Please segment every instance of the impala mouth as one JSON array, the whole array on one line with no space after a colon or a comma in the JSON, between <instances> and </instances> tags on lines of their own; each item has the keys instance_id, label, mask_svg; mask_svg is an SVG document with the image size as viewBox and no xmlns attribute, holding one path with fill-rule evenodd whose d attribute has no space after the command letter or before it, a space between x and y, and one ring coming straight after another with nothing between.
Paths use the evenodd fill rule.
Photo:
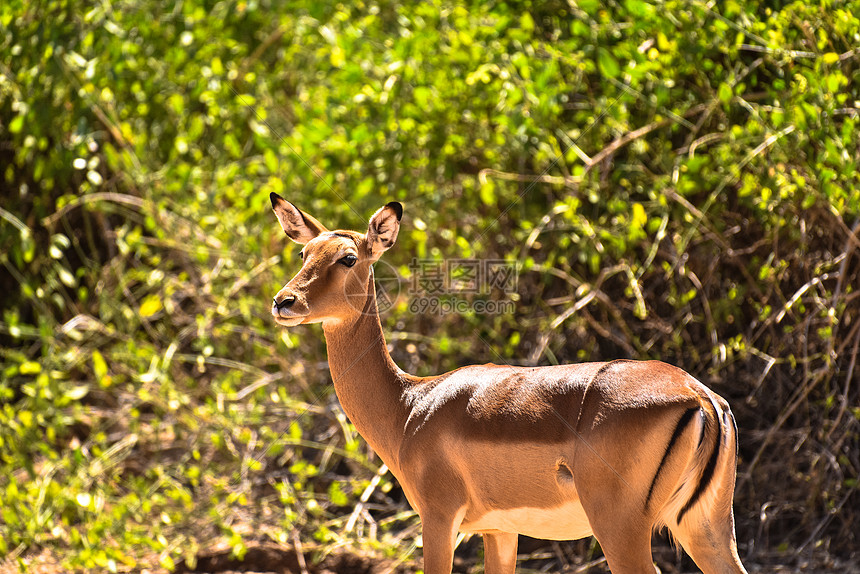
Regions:
<instances>
[{"instance_id":1,"label":"impala mouth","mask_svg":"<svg viewBox=\"0 0 860 574\"><path fill-rule=\"evenodd\" d=\"M278 308L277 305L273 305L271 309L272 316L279 325L290 327L300 324L308 315L298 315L288 309Z\"/></svg>"},{"instance_id":2,"label":"impala mouth","mask_svg":"<svg viewBox=\"0 0 860 574\"><path fill-rule=\"evenodd\" d=\"M282 316L272 314L277 324L287 327L295 326L301 324L305 317L305 316L282 317Z\"/></svg>"}]
</instances>

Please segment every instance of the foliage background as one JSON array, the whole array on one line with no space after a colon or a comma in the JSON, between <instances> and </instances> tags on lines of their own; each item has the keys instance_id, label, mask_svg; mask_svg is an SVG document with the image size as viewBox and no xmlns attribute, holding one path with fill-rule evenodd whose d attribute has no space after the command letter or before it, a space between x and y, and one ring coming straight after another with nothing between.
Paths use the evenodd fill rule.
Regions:
<instances>
[{"instance_id":1,"label":"foliage background","mask_svg":"<svg viewBox=\"0 0 860 574\"><path fill-rule=\"evenodd\" d=\"M277 191L331 226L361 229L377 206L395 199L406 205L403 231L386 259L408 283L411 258L493 258L519 262L520 270L514 315L412 314L405 293L383 318L394 358L404 369L426 375L481 361L542 364L623 357L660 358L685 368L731 401L741 430L736 510L741 554L751 564L857 563L860 380L857 376L860 189L857 127L860 104L860 3L727 1L420 2L142 1L6 0L0 7L0 554L21 564L41 550L67 568L119 571L193 564L208 552L227 550L240 557L255 543L298 545L311 562L346 545L412 565L418 519L339 409L330 387L320 328L280 331L268 318L268 300L298 267L296 248L285 241L268 209L268 193ZM588 541L553 548L541 564L569 565L592 561L600 552ZM461 547L461 570L473 569L480 546L468 541ZM689 570L689 560L664 559Z\"/></svg>"}]
</instances>

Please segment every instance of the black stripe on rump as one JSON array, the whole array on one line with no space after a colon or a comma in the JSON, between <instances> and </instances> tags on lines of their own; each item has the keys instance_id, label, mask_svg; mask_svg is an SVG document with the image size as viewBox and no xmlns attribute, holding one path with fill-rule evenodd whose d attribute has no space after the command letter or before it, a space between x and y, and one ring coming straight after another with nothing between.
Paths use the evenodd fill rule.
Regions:
<instances>
[{"instance_id":1,"label":"black stripe on rump","mask_svg":"<svg viewBox=\"0 0 860 574\"><path fill-rule=\"evenodd\" d=\"M721 443L722 443L723 430L718 415L713 418L717 425L717 431L712 452L708 461L703 471L699 484L686 504L679 512L676 522L680 523L683 517L698 500L707 489L714 476L720 452Z\"/></svg>"},{"instance_id":2,"label":"black stripe on rump","mask_svg":"<svg viewBox=\"0 0 860 574\"><path fill-rule=\"evenodd\" d=\"M692 420L696 413L701 410L698 408L690 408L681 416L675 429L668 443L663 456L652 480L645 502L645 508L648 508L657 480L675 444Z\"/></svg>"}]
</instances>

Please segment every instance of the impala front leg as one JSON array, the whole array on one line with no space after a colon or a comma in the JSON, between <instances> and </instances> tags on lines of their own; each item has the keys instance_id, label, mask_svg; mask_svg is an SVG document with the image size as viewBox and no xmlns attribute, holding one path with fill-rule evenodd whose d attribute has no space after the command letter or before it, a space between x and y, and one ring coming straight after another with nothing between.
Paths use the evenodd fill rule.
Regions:
<instances>
[{"instance_id":1,"label":"impala front leg","mask_svg":"<svg viewBox=\"0 0 860 574\"><path fill-rule=\"evenodd\" d=\"M502 532L483 533L485 556L485 574L514 574L515 570L518 540L518 535L514 533Z\"/></svg>"},{"instance_id":2,"label":"impala front leg","mask_svg":"<svg viewBox=\"0 0 860 574\"><path fill-rule=\"evenodd\" d=\"M424 559L424 574L452 574L454 549L459 526L462 520L462 514L456 516L450 515L446 516L434 515L421 517L423 533Z\"/></svg>"}]
</instances>

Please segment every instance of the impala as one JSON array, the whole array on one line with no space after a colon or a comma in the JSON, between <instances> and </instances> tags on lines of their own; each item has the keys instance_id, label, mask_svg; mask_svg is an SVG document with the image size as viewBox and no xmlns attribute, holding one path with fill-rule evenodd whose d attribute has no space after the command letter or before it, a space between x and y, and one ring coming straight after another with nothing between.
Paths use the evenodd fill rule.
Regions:
<instances>
[{"instance_id":1,"label":"impala","mask_svg":"<svg viewBox=\"0 0 860 574\"><path fill-rule=\"evenodd\" d=\"M518 534L561 541L595 535L613 573L655 573L651 552L652 531L665 527L705 573L745 573L736 548L732 504L736 470L736 427L727 403L686 372L662 362L626 360L535 368L488 364L464 367L438 376L416 377L401 371L389 356L377 310L372 264L396 242L403 206L392 201L373 214L366 233L344 230L328 231L321 223L276 194L271 194L273 209L287 237L302 245L302 268L275 296L271 311L276 322L284 327L322 322L334 387L343 409L363 437L391 470L422 522L426 574L450 574L457 532L481 533L485 547L485 573L510 574L515 570Z\"/></svg>"}]
</instances>

